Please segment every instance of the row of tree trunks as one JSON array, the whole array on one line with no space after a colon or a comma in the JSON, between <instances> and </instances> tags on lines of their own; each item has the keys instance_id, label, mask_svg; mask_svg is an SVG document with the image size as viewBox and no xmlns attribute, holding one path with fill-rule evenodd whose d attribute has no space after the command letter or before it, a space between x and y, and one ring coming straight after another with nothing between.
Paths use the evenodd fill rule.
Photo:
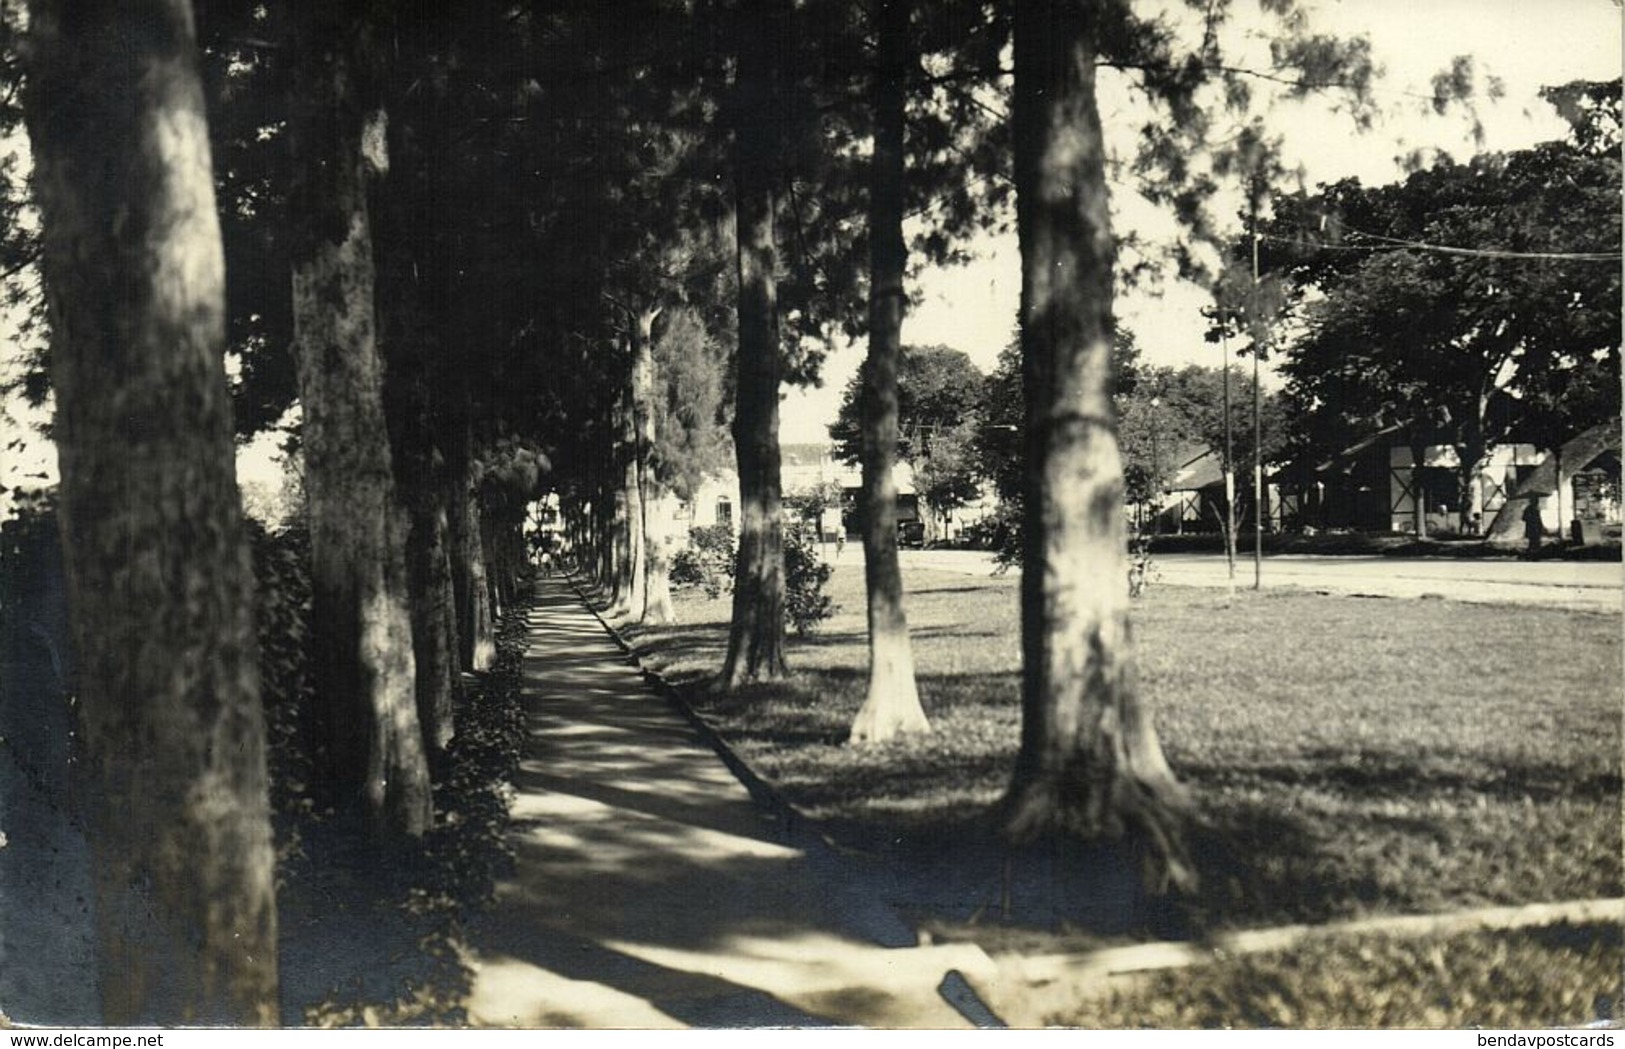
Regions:
<instances>
[{"instance_id":1,"label":"row of tree trunks","mask_svg":"<svg viewBox=\"0 0 1625 1049\"><path fill-rule=\"evenodd\" d=\"M46 1L29 5L27 116L43 230L43 265L50 312L63 541L79 663L78 686L88 770L85 810L93 856L102 1020L111 1025L271 1025L277 1021L277 940L263 726L253 621L252 575L242 529L226 378L224 265L192 12L184 0Z\"/></svg>"},{"instance_id":2,"label":"row of tree trunks","mask_svg":"<svg viewBox=\"0 0 1625 1049\"><path fill-rule=\"evenodd\" d=\"M405 335L408 323L396 323L394 340L385 340L388 373L385 388L395 472L409 521L405 549L415 668L418 715L430 753L443 751L455 733L455 709L460 688L457 624L447 499L446 458L439 447L438 414L427 349ZM404 313L405 290L396 285L381 303L381 310L393 308Z\"/></svg>"},{"instance_id":3,"label":"row of tree trunks","mask_svg":"<svg viewBox=\"0 0 1625 1049\"><path fill-rule=\"evenodd\" d=\"M458 657L458 626L452 577L449 514L443 498L446 485L435 463L442 458L431 448L427 462L420 462L421 478L408 489L411 523L407 546L419 717L427 743L434 752L443 751L455 734L455 710L461 693Z\"/></svg>"},{"instance_id":4,"label":"row of tree trunks","mask_svg":"<svg viewBox=\"0 0 1625 1049\"><path fill-rule=\"evenodd\" d=\"M416 260L404 251L379 253L379 303L385 371L384 393L395 476L408 517L405 556L413 641L418 716L430 755L443 752L455 733L455 713L461 689L457 616L453 576L445 435L446 405L435 363L446 347L439 328L422 308L427 299ZM380 240L392 244L404 240L414 220L410 203L390 193L387 183L380 199Z\"/></svg>"},{"instance_id":5,"label":"row of tree trunks","mask_svg":"<svg viewBox=\"0 0 1625 1049\"><path fill-rule=\"evenodd\" d=\"M636 359L646 350L638 346L639 340L634 336L631 366L623 393L617 436L621 477L621 495L625 516L616 525L624 531L625 561L617 581L615 608L622 614L636 618L641 617L646 597L645 525L644 496L645 452L640 439L641 430L637 416L638 382Z\"/></svg>"},{"instance_id":6,"label":"row of tree trunks","mask_svg":"<svg viewBox=\"0 0 1625 1049\"><path fill-rule=\"evenodd\" d=\"M1111 396L1112 290L1114 251L1105 178L1105 150L1095 90L1097 36L1106 5L1050 0L1019 0L1015 9L1014 155L1023 279L1020 310L1027 462L1021 591L1023 656L1021 746L1006 802L1007 832L1018 842L1055 831L1097 841L1129 835L1145 846L1149 877L1158 885L1193 889L1196 876L1184 847L1185 796L1163 757L1149 713L1137 694L1131 646L1125 564L1124 485Z\"/></svg>"},{"instance_id":7,"label":"row of tree trunks","mask_svg":"<svg viewBox=\"0 0 1625 1049\"><path fill-rule=\"evenodd\" d=\"M318 769L332 798L342 810L358 809L379 838L421 836L431 823L431 796L423 732L418 718L410 602L405 567L405 523L396 492L382 398L381 365L376 334L375 273L367 194L370 168L380 168L381 114L370 112L363 96L366 65L357 27L331 6L307 10L295 33L294 106L289 132L294 171L291 213L299 217L292 250L294 311L312 552L314 670L318 694Z\"/></svg>"},{"instance_id":8,"label":"row of tree trunks","mask_svg":"<svg viewBox=\"0 0 1625 1049\"><path fill-rule=\"evenodd\" d=\"M905 77L908 69L910 4L905 0L878 0L879 68L872 87L875 130L871 168L870 223L871 282L869 306L870 344L862 378L862 508L870 663L867 694L851 728L852 743L883 742L900 733L929 729L919 698L905 609L897 543L896 487L893 474L897 458L899 407L897 378L905 302L904 280L907 252L903 234L904 190Z\"/></svg>"},{"instance_id":9,"label":"row of tree trunks","mask_svg":"<svg viewBox=\"0 0 1625 1049\"><path fill-rule=\"evenodd\" d=\"M653 326L661 311L659 307L650 307L636 312L632 329L631 396L639 512L632 523L638 535L633 544L636 573L632 590L632 610L637 621L648 624L667 624L675 621L675 610L671 600L668 573L670 557L662 512L662 494L651 461L656 439L655 398L656 371Z\"/></svg>"},{"instance_id":10,"label":"row of tree trunks","mask_svg":"<svg viewBox=\"0 0 1625 1049\"><path fill-rule=\"evenodd\" d=\"M781 460L778 436L780 386L783 369L777 302L777 193L781 147L779 121L783 106L779 64L789 52L789 7L785 0L766 0L743 14L737 44L736 110L740 116L735 132L735 191L738 297L738 334L735 411L732 427L740 492L741 530L736 563L729 642L721 679L728 688L785 675L784 622L785 590L781 505Z\"/></svg>"},{"instance_id":11,"label":"row of tree trunks","mask_svg":"<svg viewBox=\"0 0 1625 1049\"><path fill-rule=\"evenodd\" d=\"M613 409L611 457L611 467L605 479L607 491L606 510L608 515L607 570L605 575L613 608L619 612L630 608L633 575L632 564L632 494L636 487L630 436L632 431L628 390L623 390Z\"/></svg>"},{"instance_id":12,"label":"row of tree trunks","mask_svg":"<svg viewBox=\"0 0 1625 1049\"><path fill-rule=\"evenodd\" d=\"M467 509L468 529L466 535L467 548L463 554L464 563L468 566L469 590L465 633L467 637L466 645L469 651L468 668L476 672L489 671L494 666L496 656L491 584L485 552L483 510L477 495L471 492L462 497Z\"/></svg>"}]
</instances>

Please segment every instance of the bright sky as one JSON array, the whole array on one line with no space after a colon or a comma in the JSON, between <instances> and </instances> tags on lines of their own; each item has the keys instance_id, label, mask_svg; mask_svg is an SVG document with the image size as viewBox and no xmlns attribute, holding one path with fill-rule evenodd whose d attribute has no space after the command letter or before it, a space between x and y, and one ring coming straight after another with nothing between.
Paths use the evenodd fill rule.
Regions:
<instances>
[{"instance_id":1,"label":"bright sky","mask_svg":"<svg viewBox=\"0 0 1625 1049\"><path fill-rule=\"evenodd\" d=\"M1323 0L1313 5L1313 25L1338 35L1369 34L1377 63L1385 70L1375 92L1386 118L1364 136L1322 103L1283 103L1269 111L1269 128L1283 136L1288 166L1301 166L1307 186L1352 175L1371 185L1403 178L1400 158L1415 148L1439 148L1460 160L1477 152L1463 118L1433 116L1425 103L1431 77L1461 53L1474 56L1480 73L1501 78L1507 94L1498 102L1480 102L1486 151L1513 150L1563 136L1566 127L1537 95L1539 87L1580 79L1609 79L1621 74L1621 8L1610 0ZM982 260L967 267L926 272L919 283L924 302L904 321L903 340L911 344L945 344L965 351L986 371L1014 331L1019 293L1019 257L1014 236L987 239L978 248ZM1136 293L1118 298L1118 320L1134 331L1148 361L1155 364L1218 363L1216 349L1202 341L1199 310L1210 301L1202 289L1174 283L1159 297ZM827 362L823 389L788 393L782 408L782 439L788 442L824 440L845 384L861 362L863 347L846 347ZM1131 133L1139 121L1115 108L1103 78L1102 110L1110 134L1114 125ZM1143 210L1124 217L1143 222Z\"/></svg>"}]
</instances>

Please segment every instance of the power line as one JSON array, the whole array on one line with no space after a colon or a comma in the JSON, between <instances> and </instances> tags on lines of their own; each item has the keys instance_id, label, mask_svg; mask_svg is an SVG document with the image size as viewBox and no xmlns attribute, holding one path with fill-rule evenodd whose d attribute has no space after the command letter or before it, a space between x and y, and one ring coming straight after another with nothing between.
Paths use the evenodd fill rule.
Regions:
<instances>
[{"instance_id":1,"label":"power line","mask_svg":"<svg viewBox=\"0 0 1625 1049\"><path fill-rule=\"evenodd\" d=\"M1458 256L1518 260L1620 262L1625 256L1618 252L1526 252L1503 249L1485 249L1436 244L1390 237L1349 229L1346 236L1381 242L1369 245L1320 243L1313 245L1314 250L1357 252L1369 252L1411 250ZM1261 239L1285 245L1302 246L1302 242L1293 238L1264 233L1258 235Z\"/></svg>"},{"instance_id":2,"label":"power line","mask_svg":"<svg viewBox=\"0 0 1625 1049\"><path fill-rule=\"evenodd\" d=\"M1398 247L1460 256L1511 259L1555 260L1566 261L1620 261L1624 256L1619 252L1523 252L1499 249L1477 249L1407 240L1352 230L1347 235L1378 241Z\"/></svg>"}]
</instances>

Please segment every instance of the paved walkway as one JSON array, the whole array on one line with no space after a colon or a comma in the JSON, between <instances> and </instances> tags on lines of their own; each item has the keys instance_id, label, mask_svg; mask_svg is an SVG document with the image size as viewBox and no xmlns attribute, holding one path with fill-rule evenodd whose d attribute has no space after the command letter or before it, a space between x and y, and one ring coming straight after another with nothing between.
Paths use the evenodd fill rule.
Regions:
<instances>
[{"instance_id":1,"label":"paved walkway","mask_svg":"<svg viewBox=\"0 0 1625 1049\"><path fill-rule=\"evenodd\" d=\"M986 954L969 945L916 947L912 933L857 880L839 857L765 813L684 718L653 692L593 615L563 581L547 580L531 617L531 642L524 669L530 739L517 781L513 832L518 855L513 875L498 885L495 911L473 931L477 970L468 1004L471 1023L488 1026L622 1028L783 1026L966 1027L991 1020L964 980L988 988L996 972Z\"/></svg>"}]
</instances>

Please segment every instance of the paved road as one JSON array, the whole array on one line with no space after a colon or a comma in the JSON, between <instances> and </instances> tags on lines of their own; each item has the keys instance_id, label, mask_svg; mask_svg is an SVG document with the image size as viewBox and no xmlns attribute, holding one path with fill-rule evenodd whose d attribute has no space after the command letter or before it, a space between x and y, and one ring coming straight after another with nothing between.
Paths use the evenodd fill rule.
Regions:
<instances>
[{"instance_id":1,"label":"paved road","mask_svg":"<svg viewBox=\"0 0 1625 1049\"><path fill-rule=\"evenodd\" d=\"M1409 598L1435 596L1464 601L1527 604L1619 612L1625 595L1625 570L1618 562L1585 562L1347 557L1276 555L1264 558L1262 576L1264 587L1289 587L1333 593ZM1153 556L1158 583L1175 585L1217 587L1227 586L1226 564L1222 554L1162 554ZM903 565L976 574L991 573L994 564L990 555L968 551L904 551ZM1238 588L1251 588L1254 579L1251 557L1238 558L1236 577Z\"/></svg>"}]
</instances>

